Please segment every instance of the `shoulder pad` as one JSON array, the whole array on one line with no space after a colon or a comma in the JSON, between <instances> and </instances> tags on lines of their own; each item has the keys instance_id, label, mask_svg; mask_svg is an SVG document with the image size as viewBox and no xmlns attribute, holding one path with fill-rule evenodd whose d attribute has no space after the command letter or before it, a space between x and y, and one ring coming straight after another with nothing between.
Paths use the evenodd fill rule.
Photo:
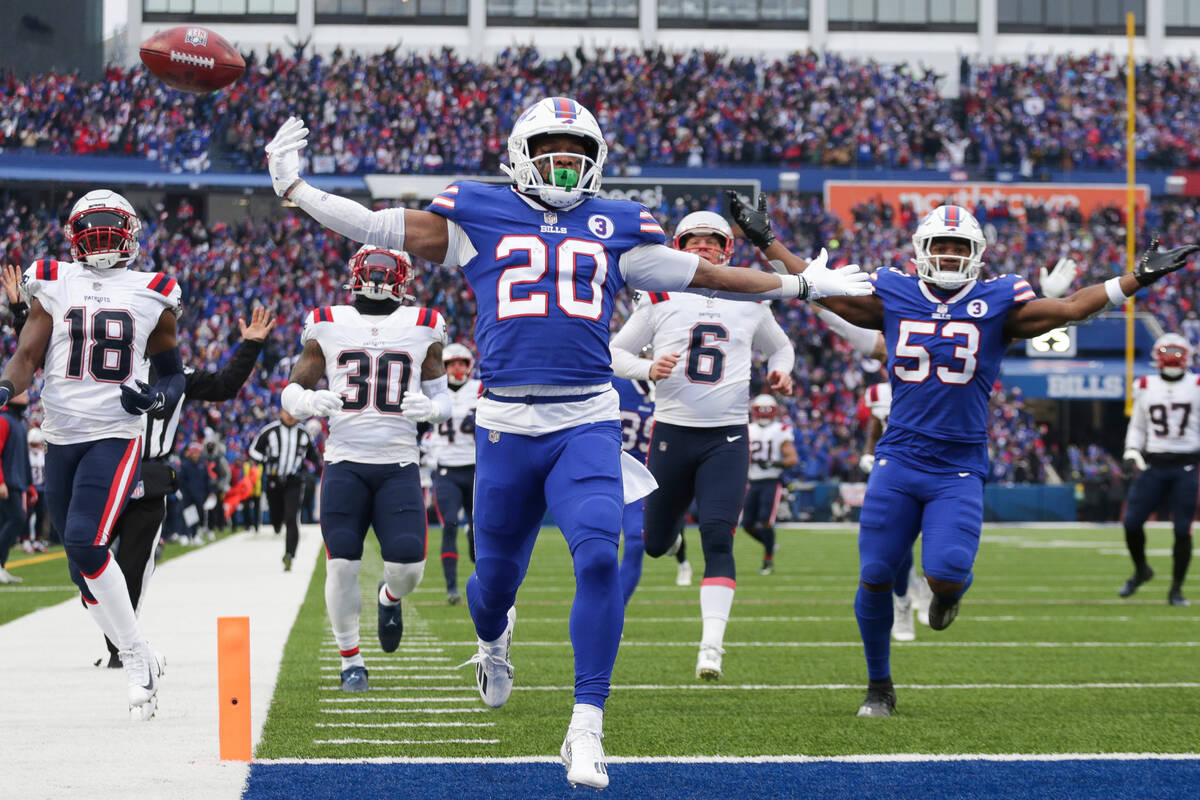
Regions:
<instances>
[{"instance_id":1,"label":"shoulder pad","mask_svg":"<svg viewBox=\"0 0 1200 800\"><path fill-rule=\"evenodd\" d=\"M170 297L178 285L176 280L161 273L152 273L151 277L146 287L166 297Z\"/></svg>"},{"instance_id":2,"label":"shoulder pad","mask_svg":"<svg viewBox=\"0 0 1200 800\"><path fill-rule=\"evenodd\" d=\"M52 281L57 279L58 275L58 261L50 259L43 259L34 262L33 267L33 276L36 280L47 281Z\"/></svg>"},{"instance_id":3,"label":"shoulder pad","mask_svg":"<svg viewBox=\"0 0 1200 800\"><path fill-rule=\"evenodd\" d=\"M333 311L332 307L323 307L312 310L309 314L305 324L314 324L326 322L333 323Z\"/></svg>"}]
</instances>

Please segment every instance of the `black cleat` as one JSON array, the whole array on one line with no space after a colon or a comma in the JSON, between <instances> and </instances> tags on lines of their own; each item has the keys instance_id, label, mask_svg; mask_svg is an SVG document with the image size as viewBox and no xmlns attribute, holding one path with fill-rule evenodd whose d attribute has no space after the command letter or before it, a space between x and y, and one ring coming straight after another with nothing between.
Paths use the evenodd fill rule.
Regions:
<instances>
[{"instance_id":1,"label":"black cleat","mask_svg":"<svg viewBox=\"0 0 1200 800\"><path fill-rule=\"evenodd\" d=\"M361 692L368 691L368 670L363 666L353 666L341 671L341 681L340 690L344 692Z\"/></svg>"},{"instance_id":2,"label":"black cleat","mask_svg":"<svg viewBox=\"0 0 1200 800\"><path fill-rule=\"evenodd\" d=\"M896 696L893 684L890 678L877 681L870 681L864 701L857 713L857 717L889 717L893 715L896 703Z\"/></svg>"},{"instance_id":3,"label":"black cleat","mask_svg":"<svg viewBox=\"0 0 1200 800\"><path fill-rule=\"evenodd\" d=\"M403 634L402 605L398 600L394 606L385 606L378 598L378 593L382 591L386 581L381 580L378 585L377 590L378 618L378 636L382 651L389 653L397 650Z\"/></svg>"},{"instance_id":4,"label":"black cleat","mask_svg":"<svg viewBox=\"0 0 1200 800\"><path fill-rule=\"evenodd\" d=\"M932 594L929 607L929 627L934 630L943 630L949 627L958 614L961 598L955 598L951 600L947 600L936 594Z\"/></svg>"},{"instance_id":5,"label":"black cleat","mask_svg":"<svg viewBox=\"0 0 1200 800\"><path fill-rule=\"evenodd\" d=\"M1132 596L1142 584L1146 583L1154 577L1154 573L1152 569L1147 566L1144 570L1137 570L1125 583L1118 592L1120 597L1125 598Z\"/></svg>"},{"instance_id":6,"label":"black cleat","mask_svg":"<svg viewBox=\"0 0 1200 800\"><path fill-rule=\"evenodd\" d=\"M1168 605L1182 607L1190 606L1190 602L1182 594L1181 588L1178 586L1173 586L1170 590L1168 596Z\"/></svg>"}]
</instances>

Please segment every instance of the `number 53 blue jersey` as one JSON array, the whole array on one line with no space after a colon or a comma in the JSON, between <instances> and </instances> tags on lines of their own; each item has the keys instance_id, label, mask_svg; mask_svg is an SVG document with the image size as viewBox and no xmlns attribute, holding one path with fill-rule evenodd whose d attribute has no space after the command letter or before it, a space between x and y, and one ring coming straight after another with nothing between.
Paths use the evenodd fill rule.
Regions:
<instances>
[{"instance_id":1,"label":"number 53 blue jersey","mask_svg":"<svg viewBox=\"0 0 1200 800\"><path fill-rule=\"evenodd\" d=\"M946 296L915 276L892 267L871 276L883 305L888 372L893 398L887 430L876 448L877 459L887 457L926 471L963 471L986 477L988 464L986 448L989 400L1005 351L1011 342L1002 332L1010 309L1037 297L1026 280L1011 274L973 282Z\"/></svg>"},{"instance_id":2,"label":"number 53 blue jersey","mask_svg":"<svg viewBox=\"0 0 1200 800\"><path fill-rule=\"evenodd\" d=\"M478 310L475 333L482 383L488 387L540 384L575 386L601 384L612 379L609 323L615 295L626 283L619 263L624 254L637 246L666 242L662 229L644 206L630 201L592 198L566 211L536 207L509 186L462 182L447 187L427 209L460 225L474 251L461 267L476 297Z\"/></svg>"}]
</instances>

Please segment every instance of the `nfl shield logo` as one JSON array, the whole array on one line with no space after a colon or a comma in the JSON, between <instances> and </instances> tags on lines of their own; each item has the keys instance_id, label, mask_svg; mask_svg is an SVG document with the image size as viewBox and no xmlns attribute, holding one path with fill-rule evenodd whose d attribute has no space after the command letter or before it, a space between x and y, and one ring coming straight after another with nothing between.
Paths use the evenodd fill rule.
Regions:
<instances>
[{"instance_id":1,"label":"nfl shield logo","mask_svg":"<svg viewBox=\"0 0 1200 800\"><path fill-rule=\"evenodd\" d=\"M208 32L202 28L189 28L186 32L184 39L185 43L198 47L206 47Z\"/></svg>"},{"instance_id":2,"label":"nfl shield logo","mask_svg":"<svg viewBox=\"0 0 1200 800\"><path fill-rule=\"evenodd\" d=\"M937 309L937 313L944 314L948 313L948 305L944 304L938 304Z\"/></svg>"},{"instance_id":3,"label":"nfl shield logo","mask_svg":"<svg viewBox=\"0 0 1200 800\"><path fill-rule=\"evenodd\" d=\"M379 329L377 328L371 328L371 335L374 336L378 336L379 334Z\"/></svg>"},{"instance_id":4,"label":"nfl shield logo","mask_svg":"<svg viewBox=\"0 0 1200 800\"><path fill-rule=\"evenodd\" d=\"M96 281L97 282L93 282L93 291L99 291L102 289L102 285L100 282Z\"/></svg>"},{"instance_id":5,"label":"nfl shield logo","mask_svg":"<svg viewBox=\"0 0 1200 800\"><path fill-rule=\"evenodd\" d=\"M554 212L544 212L544 220L545 224L550 225L555 225L557 222L557 214Z\"/></svg>"},{"instance_id":6,"label":"nfl shield logo","mask_svg":"<svg viewBox=\"0 0 1200 800\"><path fill-rule=\"evenodd\" d=\"M489 442L494 443L499 442L500 438L500 433L494 430L489 432L488 438Z\"/></svg>"}]
</instances>

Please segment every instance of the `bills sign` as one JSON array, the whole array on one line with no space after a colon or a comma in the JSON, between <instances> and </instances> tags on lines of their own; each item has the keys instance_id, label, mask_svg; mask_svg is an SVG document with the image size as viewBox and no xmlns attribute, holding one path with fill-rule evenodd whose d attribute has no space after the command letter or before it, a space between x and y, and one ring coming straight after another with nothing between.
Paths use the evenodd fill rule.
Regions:
<instances>
[{"instance_id":1,"label":"bills sign","mask_svg":"<svg viewBox=\"0 0 1200 800\"><path fill-rule=\"evenodd\" d=\"M1121 184L1006 183L990 182L932 182L826 181L824 187L825 206L847 224L853 221L853 207L868 201L890 204L897 212L902 204L910 204L919 219L938 205L958 204L972 211L981 202L991 206L1006 202L1011 214L1021 216L1025 205L1034 203L1056 207L1077 207L1085 218L1096 210L1107 207L1126 208L1126 186ZM1137 208L1144 209L1149 202L1150 194L1148 185L1137 184L1135 191Z\"/></svg>"}]
</instances>

